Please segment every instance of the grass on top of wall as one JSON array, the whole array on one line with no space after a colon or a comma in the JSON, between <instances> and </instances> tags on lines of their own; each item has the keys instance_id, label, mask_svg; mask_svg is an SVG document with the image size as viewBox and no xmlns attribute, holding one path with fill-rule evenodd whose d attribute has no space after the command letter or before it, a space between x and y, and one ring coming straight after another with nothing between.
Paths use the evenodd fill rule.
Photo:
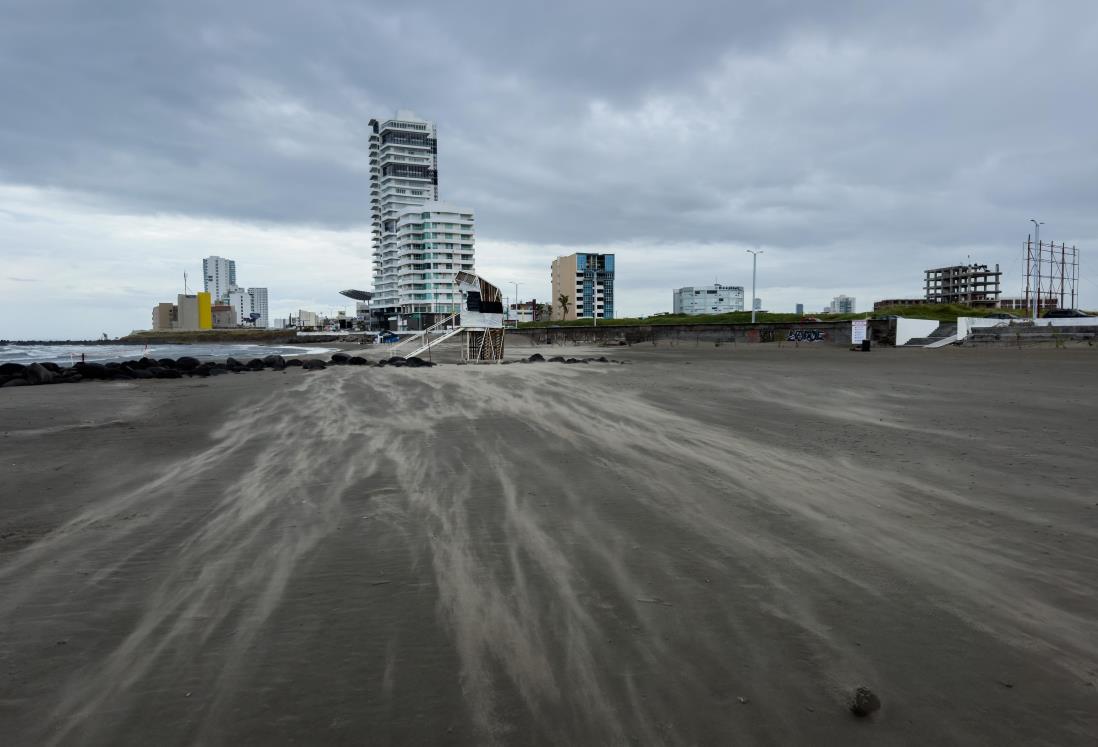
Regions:
<instances>
[{"instance_id":1,"label":"grass on top of wall","mask_svg":"<svg viewBox=\"0 0 1098 747\"><path fill-rule=\"evenodd\" d=\"M756 322L761 324L820 321L837 321L894 316L943 321L955 321L958 316L983 317L997 313L1008 313L1021 317L1027 316L1024 311L978 308L973 308L957 304L931 304L890 307L874 311L843 314L815 313L809 314L758 312ZM747 324L751 322L751 311L706 315L664 314L646 317L599 320L596 326L675 325L712 324ZM540 328L552 326L571 327L592 327L592 319L586 318L577 320L526 322L520 323L518 328Z\"/></svg>"}]
</instances>

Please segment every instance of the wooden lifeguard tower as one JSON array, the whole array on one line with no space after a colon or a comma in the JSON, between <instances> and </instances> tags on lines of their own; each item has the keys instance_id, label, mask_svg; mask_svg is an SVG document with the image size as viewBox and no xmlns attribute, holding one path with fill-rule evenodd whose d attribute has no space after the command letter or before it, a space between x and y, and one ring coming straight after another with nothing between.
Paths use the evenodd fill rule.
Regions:
<instances>
[{"instance_id":1,"label":"wooden lifeguard tower","mask_svg":"<svg viewBox=\"0 0 1098 747\"><path fill-rule=\"evenodd\" d=\"M438 323L416 335L401 341L396 347L415 341L415 349L402 357L409 358L420 355L440 343L459 334L463 334L462 349L462 361L472 363L502 361L504 350L504 314L501 290L474 273L461 271L456 274L455 281L461 294L461 309Z\"/></svg>"}]
</instances>

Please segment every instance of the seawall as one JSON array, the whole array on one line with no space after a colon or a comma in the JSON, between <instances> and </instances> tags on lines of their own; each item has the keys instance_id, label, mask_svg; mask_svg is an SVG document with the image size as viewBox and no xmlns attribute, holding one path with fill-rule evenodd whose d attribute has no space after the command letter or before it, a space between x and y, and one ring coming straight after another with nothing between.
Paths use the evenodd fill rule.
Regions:
<instances>
[{"instance_id":1,"label":"seawall","mask_svg":"<svg viewBox=\"0 0 1098 747\"><path fill-rule=\"evenodd\" d=\"M509 334L523 335L535 344L614 344L635 344L664 341L689 342L710 342L815 344L849 346L851 342L851 321L830 321L826 322L793 322L729 324L629 325L593 327L564 326L507 330ZM869 320L870 339L877 344L894 344L895 333L890 320Z\"/></svg>"}]
</instances>

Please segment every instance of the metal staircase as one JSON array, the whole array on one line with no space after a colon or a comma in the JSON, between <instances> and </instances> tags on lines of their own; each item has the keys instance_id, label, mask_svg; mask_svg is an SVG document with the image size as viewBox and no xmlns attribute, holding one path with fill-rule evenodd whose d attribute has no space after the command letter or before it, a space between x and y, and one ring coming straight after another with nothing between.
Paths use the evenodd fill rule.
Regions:
<instances>
[{"instance_id":1,"label":"metal staircase","mask_svg":"<svg viewBox=\"0 0 1098 747\"><path fill-rule=\"evenodd\" d=\"M390 356L399 355L406 358L415 355L419 352L407 355L397 352L398 349L414 341L418 341L422 345L424 340L429 340L430 334L449 325L456 323L459 317L459 313L455 313L426 329L404 338L398 342L391 344L388 350ZM430 345L429 342L426 347L420 348L425 351Z\"/></svg>"},{"instance_id":2,"label":"metal staircase","mask_svg":"<svg viewBox=\"0 0 1098 747\"><path fill-rule=\"evenodd\" d=\"M434 346L464 331L464 327L455 327L448 330L443 334L437 338L431 339L429 333L426 337L426 342L412 353L402 356L408 358L418 356L427 351Z\"/></svg>"}]
</instances>

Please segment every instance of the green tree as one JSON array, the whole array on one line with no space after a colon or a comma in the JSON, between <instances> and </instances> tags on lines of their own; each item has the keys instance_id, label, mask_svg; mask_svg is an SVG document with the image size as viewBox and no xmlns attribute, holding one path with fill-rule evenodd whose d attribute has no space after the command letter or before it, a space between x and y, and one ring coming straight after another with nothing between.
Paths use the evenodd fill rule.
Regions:
<instances>
[{"instance_id":1,"label":"green tree","mask_svg":"<svg viewBox=\"0 0 1098 747\"><path fill-rule=\"evenodd\" d=\"M561 308L562 312L562 319L566 319L570 304L570 296L567 294L561 294L558 298L558 304Z\"/></svg>"}]
</instances>

